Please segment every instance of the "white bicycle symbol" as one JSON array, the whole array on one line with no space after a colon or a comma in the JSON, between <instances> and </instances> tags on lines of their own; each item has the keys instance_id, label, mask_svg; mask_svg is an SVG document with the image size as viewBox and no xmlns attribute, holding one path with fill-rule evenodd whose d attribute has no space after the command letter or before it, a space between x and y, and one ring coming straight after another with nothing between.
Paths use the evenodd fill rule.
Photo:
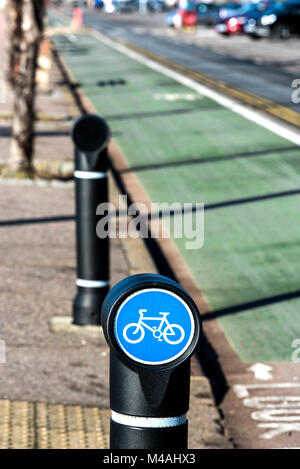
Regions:
<instances>
[{"instance_id":1,"label":"white bicycle symbol","mask_svg":"<svg viewBox=\"0 0 300 469\"><path fill-rule=\"evenodd\" d=\"M131 323L126 326L123 331L123 336L126 341L130 343L138 343L142 341L145 335L145 327L152 332L154 337L161 341L164 339L167 343L174 345L182 342L185 336L185 332L181 326L177 324L170 324L166 316L170 314L169 312L162 312L158 313L163 317L145 317L144 314L148 311L145 309L140 309L139 312L140 317L138 323ZM159 326L150 327L147 323L143 322L146 320L155 320L160 322ZM163 331L162 330L164 324L166 325ZM173 340L169 337L173 335ZM178 331L179 333L179 339L178 336Z\"/></svg>"}]
</instances>

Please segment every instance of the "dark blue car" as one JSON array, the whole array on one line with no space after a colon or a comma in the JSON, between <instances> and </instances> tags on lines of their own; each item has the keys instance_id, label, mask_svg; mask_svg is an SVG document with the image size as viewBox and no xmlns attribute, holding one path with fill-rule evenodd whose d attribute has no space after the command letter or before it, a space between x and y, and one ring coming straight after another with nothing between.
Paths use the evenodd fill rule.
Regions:
<instances>
[{"instance_id":1,"label":"dark blue car","mask_svg":"<svg viewBox=\"0 0 300 469\"><path fill-rule=\"evenodd\" d=\"M294 35L300 35L300 0L289 0L285 2L276 3L274 7L269 9L263 13L254 16L248 19L244 27L244 31L254 38L258 39L259 38L267 37L283 39L288 39Z\"/></svg>"}]
</instances>

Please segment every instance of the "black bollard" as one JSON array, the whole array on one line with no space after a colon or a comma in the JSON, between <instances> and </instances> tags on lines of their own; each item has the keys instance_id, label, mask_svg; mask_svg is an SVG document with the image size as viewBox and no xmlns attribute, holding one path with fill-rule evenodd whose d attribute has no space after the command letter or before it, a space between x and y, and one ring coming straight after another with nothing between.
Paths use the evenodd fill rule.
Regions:
<instances>
[{"instance_id":1,"label":"black bollard","mask_svg":"<svg viewBox=\"0 0 300 469\"><path fill-rule=\"evenodd\" d=\"M102 303L109 289L109 238L100 239L96 233L96 225L101 217L95 215L98 204L108 202L108 191L107 170L108 164L107 147L110 136L110 130L105 120L95 115L87 115L82 116L75 121L72 127L71 133L75 146L75 170L76 208L77 271L77 293L73 302L73 323L79 325L95 325L100 324L100 311Z\"/></svg>"},{"instance_id":2,"label":"black bollard","mask_svg":"<svg viewBox=\"0 0 300 469\"><path fill-rule=\"evenodd\" d=\"M157 274L139 274L128 278L115 285L106 297L102 306L101 319L104 334L111 349L110 360L110 401L112 412L110 431L110 449L187 449L188 425L186 416L189 406L190 374L190 358L198 342L201 328L198 309L192 299L182 287L170 279Z\"/></svg>"}]
</instances>

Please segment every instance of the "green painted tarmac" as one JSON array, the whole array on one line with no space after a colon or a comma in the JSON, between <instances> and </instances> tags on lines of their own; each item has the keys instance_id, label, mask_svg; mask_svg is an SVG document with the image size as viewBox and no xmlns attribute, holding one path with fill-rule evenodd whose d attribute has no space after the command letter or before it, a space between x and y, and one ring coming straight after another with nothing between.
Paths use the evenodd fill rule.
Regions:
<instances>
[{"instance_id":1,"label":"green painted tarmac","mask_svg":"<svg viewBox=\"0 0 300 469\"><path fill-rule=\"evenodd\" d=\"M205 214L205 244L200 250L187 250L185 246L186 239L175 240L197 283L202 288L211 307L219 312L219 322L230 342L244 361L273 361L290 360L293 340L300 337L299 305L300 298L287 301L273 301L272 297L299 290L300 224L300 195L287 193L300 189L300 166L299 149L293 144L189 89L104 45L90 35L78 35L76 43L61 35L54 38L54 42L84 92L101 115L107 118L116 140L153 202L203 202L207 207ZM254 302L242 311L232 312L229 307L248 303ZM256 307L255 302L264 298L271 298L267 306ZM208 205L224 202L223 207L213 208ZM123 84L109 84L111 80L124 80Z\"/></svg>"}]
</instances>

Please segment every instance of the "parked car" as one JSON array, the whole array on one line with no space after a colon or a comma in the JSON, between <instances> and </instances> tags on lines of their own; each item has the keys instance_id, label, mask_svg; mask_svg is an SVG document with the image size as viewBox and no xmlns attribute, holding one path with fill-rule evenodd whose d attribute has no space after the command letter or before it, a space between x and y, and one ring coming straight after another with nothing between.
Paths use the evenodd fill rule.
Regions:
<instances>
[{"instance_id":1,"label":"parked car","mask_svg":"<svg viewBox=\"0 0 300 469\"><path fill-rule=\"evenodd\" d=\"M185 2L185 7L182 6L174 10L171 10L166 16L166 23L169 27L173 27L178 28L185 26L196 26L198 23L198 16L195 2Z\"/></svg>"},{"instance_id":2,"label":"parked car","mask_svg":"<svg viewBox=\"0 0 300 469\"><path fill-rule=\"evenodd\" d=\"M75 0L72 2L72 6L75 7L85 8L89 5L88 4L87 0Z\"/></svg>"},{"instance_id":3,"label":"parked car","mask_svg":"<svg viewBox=\"0 0 300 469\"><path fill-rule=\"evenodd\" d=\"M139 0L113 0L111 1L107 0L105 1L104 10L108 13L112 13L116 12L123 13L128 13L135 12L139 10Z\"/></svg>"},{"instance_id":4,"label":"parked car","mask_svg":"<svg viewBox=\"0 0 300 469\"><path fill-rule=\"evenodd\" d=\"M139 4L139 0L118 0L118 4L117 11L120 12L133 12L138 11L140 7Z\"/></svg>"},{"instance_id":5,"label":"parked car","mask_svg":"<svg viewBox=\"0 0 300 469\"><path fill-rule=\"evenodd\" d=\"M252 18L257 12L257 17L263 12L274 6L275 2L273 0L256 3L247 3L242 6L233 16L221 20L216 24L215 29L219 34L227 35L240 34L244 32L244 26L249 18Z\"/></svg>"},{"instance_id":6,"label":"parked car","mask_svg":"<svg viewBox=\"0 0 300 469\"><path fill-rule=\"evenodd\" d=\"M267 10L263 13L248 19L244 27L245 32L254 38L272 37L273 38L288 39L294 35L300 35L300 0L289 0L282 3L276 3L275 6Z\"/></svg>"},{"instance_id":7,"label":"parked car","mask_svg":"<svg viewBox=\"0 0 300 469\"><path fill-rule=\"evenodd\" d=\"M166 11L168 10L168 6L165 0L148 0L146 6L147 4L147 10L151 12L161 12Z\"/></svg>"},{"instance_id":8,"label":"parked car","mask_svg":"<svg viewBox=\"0 0 300 469\"><path fill-rule=\"evenodd\" d=\"M97 8L103 8L104 4L104 1L102 0L94 0L94 7Z\"/></svg>"},{"instance_id":9,"label":"parked car","mask_svg":"<svg viewBox=\"0 0 300 469\"><path fill-rule=\"evenodd\" d=\"M228 18L234 15L238 9L239 10L242 6L243 5L239 2L227 2L229 3L221 4L220 5L219 14L219 18L222 19Z\"/></svg>"},{"instance_id":10,"label":"parked car","mask_svg":"<svg viewBox=\"0 0 300 469\"><path fill-rule=\"evenodd\" d=\"M197 3L196 7L197 11L198 19L198 24L202 24L210 26L215 24L218 21L219 17L220 5L213 3Z\"/></svg>"}]
</instances>

